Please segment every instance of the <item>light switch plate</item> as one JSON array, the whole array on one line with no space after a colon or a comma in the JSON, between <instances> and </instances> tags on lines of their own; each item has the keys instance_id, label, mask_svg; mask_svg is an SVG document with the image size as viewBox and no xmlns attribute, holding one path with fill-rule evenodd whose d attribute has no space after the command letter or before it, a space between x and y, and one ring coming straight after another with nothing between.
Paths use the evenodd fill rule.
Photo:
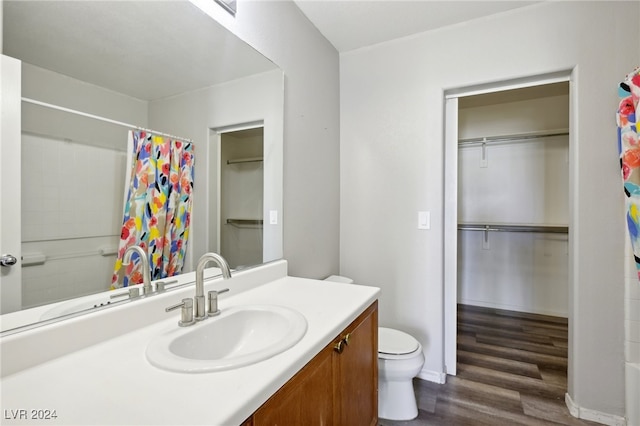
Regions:
<instances>
[{"instance_id":1,"label":"light switch plate","mask_svg":"<svg viewBox=\"0 0 640 426\"><path fill-rule=\"evenodd\" d=\"M278 223L278 211L276 210L270 210L269 213L269 221L270 225L277 225Z\"/></svg>"},{"instance_id":2,"label":"light switch plate","mask_svg":"<svg viewBox=\"0 0 640 426\"><path fill-rule=\"evenodd\" d=\"M419 211L418 214L418 229L425 230L426 230L430 229L430 212L428 211Z\"/></svg>"}]
</instances>

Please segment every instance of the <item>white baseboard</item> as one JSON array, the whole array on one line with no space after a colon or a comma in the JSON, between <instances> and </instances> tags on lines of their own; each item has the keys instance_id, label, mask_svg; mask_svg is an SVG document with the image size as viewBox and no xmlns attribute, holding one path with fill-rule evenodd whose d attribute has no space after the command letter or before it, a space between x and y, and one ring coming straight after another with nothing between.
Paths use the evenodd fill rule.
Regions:
<instances>
[{"instance_id":1,"label":"white baseboard","mask_svg":"<svg viewBox=\"0 0 640 426\"><path fill-rule=\"evenodd\" d=\"M446 383L446 373L440 372L430 370L422 369L417 376L419 378L428 381L440 384Z\"/></svg>"},{"instance_id":2,"label":"white baseboard","mask_svg":"<svg viewBox=\"0 0 640 426\"><path fill-rule=\"evenodd\" d=\"M577 418L592 421L611 426L627 426L626 418L622 417L582 407L575 403L567 392L565 395L565 402L571 415Z\"/></svg>"}]
</instances>

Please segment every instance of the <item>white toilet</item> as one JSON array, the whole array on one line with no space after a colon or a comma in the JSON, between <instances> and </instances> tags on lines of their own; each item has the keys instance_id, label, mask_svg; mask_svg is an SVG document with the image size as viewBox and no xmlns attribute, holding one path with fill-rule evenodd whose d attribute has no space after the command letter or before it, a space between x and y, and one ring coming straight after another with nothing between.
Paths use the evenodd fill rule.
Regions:
<instances>
[{"instance_id":1,"label":"white toilet","mask_svg":"<svg viewBox=\"0 0 640 426\"><path fill-rule=\"evenodd\" d=\"M378 416L383 419L394 420L410 420L416 418L418 414L417 404L413 387L413 379L421 370L425 360L421 345L413 336L398 330L379 326L378 342ZM325 280L346 283L354 283L351 279L345 277L332 275Z\"/></svg>"},{"instance_id":2,"label":"white toilet","mask_svg":"<svg viewBox=\"0 0 640 426\"><path fill-rule=\"evenodd\" d=\"M379 327L378 342L378 414L380 418L392 420L410 420L417 417L418 412L412 379L421 371L425 360L421 344L412 336L404 332L394 329Z\"/></svg>"}]
</instances>

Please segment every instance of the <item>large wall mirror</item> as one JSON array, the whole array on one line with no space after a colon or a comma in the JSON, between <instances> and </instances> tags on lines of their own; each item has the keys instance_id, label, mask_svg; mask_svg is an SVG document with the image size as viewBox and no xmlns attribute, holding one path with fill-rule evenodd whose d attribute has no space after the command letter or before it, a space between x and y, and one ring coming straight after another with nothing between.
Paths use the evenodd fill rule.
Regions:
<instances>
[{"instance_id":1,"label":"large wall mirror","mask_svg":"<svg viewBox=\"0 0 640 426\"><path fill-rule=\"evenodd\" d=\"M2 193L3 203L18 202L21 207L21 261L10 268L20 268L19 291L7 291L10 285L2 281L2 332L68 314L77 311L90 312L92 307L115 303L110 289L121 233L126 192L125 181L131 125L193 141L195 159L191 224L182 274L193 271L199 257L210 250L230 257L232 268L239 269L282 257L282 165L284 81L282 70L186 0L164 1L3 1L3 55L21 60L21 86L20 176L21 200L10 200ZM10 233L3 227L0 238Z\"/></svg>"}]
</instances>

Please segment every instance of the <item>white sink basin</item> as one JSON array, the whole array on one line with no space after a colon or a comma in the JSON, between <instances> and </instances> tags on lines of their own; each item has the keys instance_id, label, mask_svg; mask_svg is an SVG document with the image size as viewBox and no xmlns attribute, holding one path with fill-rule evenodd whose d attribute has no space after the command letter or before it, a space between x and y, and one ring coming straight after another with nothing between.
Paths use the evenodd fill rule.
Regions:
<instances>
[{"instance_id":1,"label":"white sink basin","mask_svg":"<svg viewBox=\"0 0 640 426\"><path fill-rule=\"evenodd\" d=\"M175 328L153 339L148 346L146 352L147 358L152 365L166 370L187 373L202 373L229 370L262 361L278 354L294 346L306 334L307 322L304 316L295 310L275 305L251 305L223 309L220 315L187 327L179 327L176 320Z\"/></svg>"}]
</instances>

